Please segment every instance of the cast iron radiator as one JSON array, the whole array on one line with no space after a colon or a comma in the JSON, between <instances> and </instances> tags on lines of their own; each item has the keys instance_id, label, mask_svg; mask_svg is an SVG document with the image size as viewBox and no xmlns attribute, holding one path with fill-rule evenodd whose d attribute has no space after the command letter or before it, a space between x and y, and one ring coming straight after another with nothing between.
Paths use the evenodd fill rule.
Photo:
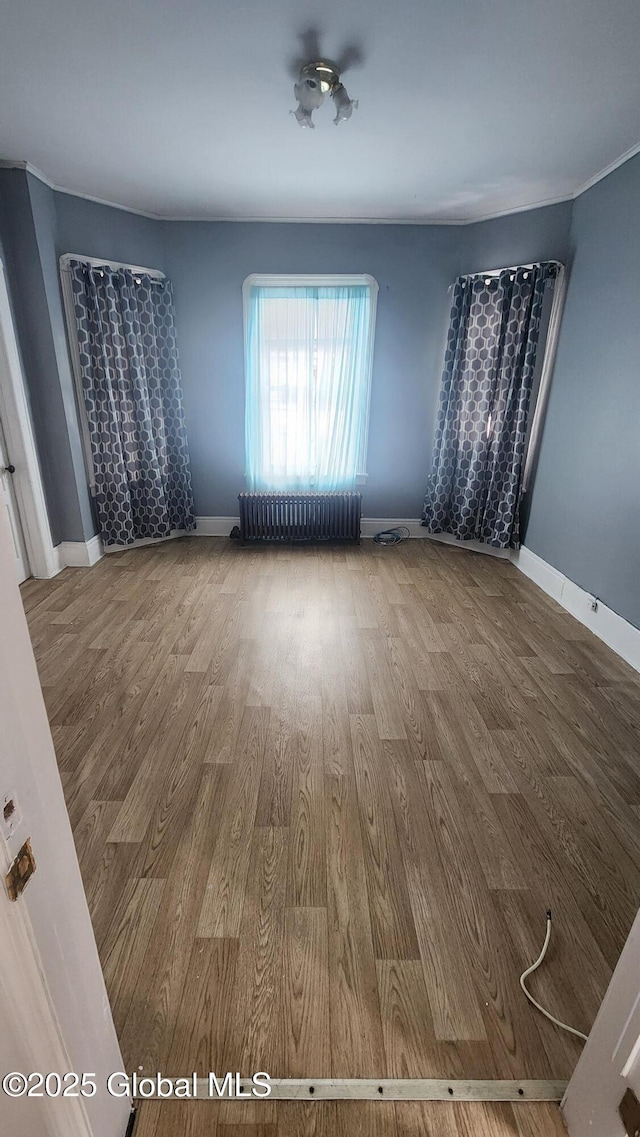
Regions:
<instances>
[{"instance_id":1,"label":"cast iron radiator","mask_svg":"<svg viewBox=\"0 0 640 1137\"><path fill-rule=\"evenodd\" d=\"M296 541L335 540L360 542L361 493L288 493L280 494L258 493L241 493L239 497L240 531L241 541Z\"/></svg>"}]
</instances>

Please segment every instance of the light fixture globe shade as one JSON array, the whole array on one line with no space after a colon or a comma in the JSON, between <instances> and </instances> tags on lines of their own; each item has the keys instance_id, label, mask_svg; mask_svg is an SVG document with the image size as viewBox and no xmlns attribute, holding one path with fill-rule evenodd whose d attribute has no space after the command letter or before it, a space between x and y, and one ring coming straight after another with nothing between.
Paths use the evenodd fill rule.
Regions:
<instances>
[{"instance_id":1,"label":"light fixture globe shade","mask_svg":"<svg viewBox=\"0 0 640 1137\"><path fill-rule=\"evenodd\" d=\"M294 86L294 94L296 99L304 111L312 111L320 107L324 100L324 94L321 88L320 81L313 76L301 76L298 81Z\"/></svg>"},{"instance_id":2,"label":"light fixture globe shade","mask_svg":"<svg viewBox=\"0 0 640 1137\"><path fill-rule=\"evenodd\" d=\"M331 97L336 107L336 116L333 121L336 126L342 121L348 120L351 117L353 109L357 109L359 101L350 99L346 90L343 84L340 81L334 88L331 93Z\"/></svg>"},{"instance_id":3,"label":"light fixture globe shade","mask_svg":"<svg viewBox=\"0 0 640 1137\"><path fill-rule=\"evenodd\" d=\"M312 112L305 110L299 103L296 110L290 110L290 115L295 117L300 127L314 129L314 124L312 118Z\"/></svg>"}]
</instances>

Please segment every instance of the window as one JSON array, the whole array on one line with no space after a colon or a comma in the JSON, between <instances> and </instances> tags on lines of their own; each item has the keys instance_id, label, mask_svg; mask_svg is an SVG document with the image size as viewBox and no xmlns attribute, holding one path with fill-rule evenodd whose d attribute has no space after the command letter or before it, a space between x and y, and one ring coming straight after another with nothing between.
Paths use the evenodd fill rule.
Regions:
<instances>
[{"instance_id":1,"label":"window","mask_svg":"<svg viewBox=\"0 0 640 1137\"><path fill-rule=\"evenodd\" d=\"M250 490L306 490L329 491L350 489L366 475L366 454L377 283L369 276L308 277L250 276L244 284L246 395L246 476Z\"/></svg>"}]
</instances>

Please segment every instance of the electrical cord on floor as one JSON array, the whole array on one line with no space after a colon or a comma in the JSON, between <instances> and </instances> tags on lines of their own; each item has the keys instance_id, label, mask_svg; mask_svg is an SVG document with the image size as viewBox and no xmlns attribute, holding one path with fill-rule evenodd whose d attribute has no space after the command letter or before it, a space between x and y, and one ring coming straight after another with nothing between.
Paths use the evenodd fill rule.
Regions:
<instances>
[{"instance_id":1,"label":"electrical cord on floor","mask_svg":"<svg viewBox=\"0 0 640 1137\"><path fill-rule=\"evenodd\" d=\"M381 531L375 534L373 538L374 543L382 545L394 545L402 542L410 537L410 530L405 526L398 526L396 527Z\"/></svg>"},{"instance_id":2,"label":"electrical cord on floor","mask_svg":"<svg viewBox=\"0 0 640 1137\"><path fill-rule=\"evenodd\" d=\"M546 918L546 932L543 947L536 961L520 975L520 985L526 997L538 1011L558 1027L574 1035L587 1042L587 1036L582 1032L562 1022L540 1005L528 990L525 982L528 977L540 967L546 955L551 937L552 920L551 911L547 909Z\"/></svg>"}]
</instances>

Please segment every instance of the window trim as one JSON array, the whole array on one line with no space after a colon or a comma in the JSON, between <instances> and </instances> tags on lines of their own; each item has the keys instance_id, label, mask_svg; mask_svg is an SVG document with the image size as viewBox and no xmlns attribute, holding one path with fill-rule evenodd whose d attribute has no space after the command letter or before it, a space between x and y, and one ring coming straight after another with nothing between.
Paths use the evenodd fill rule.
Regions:
<instances>
[{"instance_id":1,"label":"window trim","mask_svg":"<svg viewBox=\"0 0 640 1137\"><path fill-rule=\"evenodd\" d=\"M371 394L373 374L373 359L379 286L377 281L371 274L278 274L252 273L246 277L242 285L243 307L243 333L245 400L247 387L247 373L246 362L247 358L250 290L253 286L264 287L334 287L357 285L365 285L369 287L371 296L370 329L368 352L366 363L367 393L365 419L365 443L362 458L362 469L356 476L356 484L366 484L368 477L367 473Z\"/></svg>"}]
</instances>

